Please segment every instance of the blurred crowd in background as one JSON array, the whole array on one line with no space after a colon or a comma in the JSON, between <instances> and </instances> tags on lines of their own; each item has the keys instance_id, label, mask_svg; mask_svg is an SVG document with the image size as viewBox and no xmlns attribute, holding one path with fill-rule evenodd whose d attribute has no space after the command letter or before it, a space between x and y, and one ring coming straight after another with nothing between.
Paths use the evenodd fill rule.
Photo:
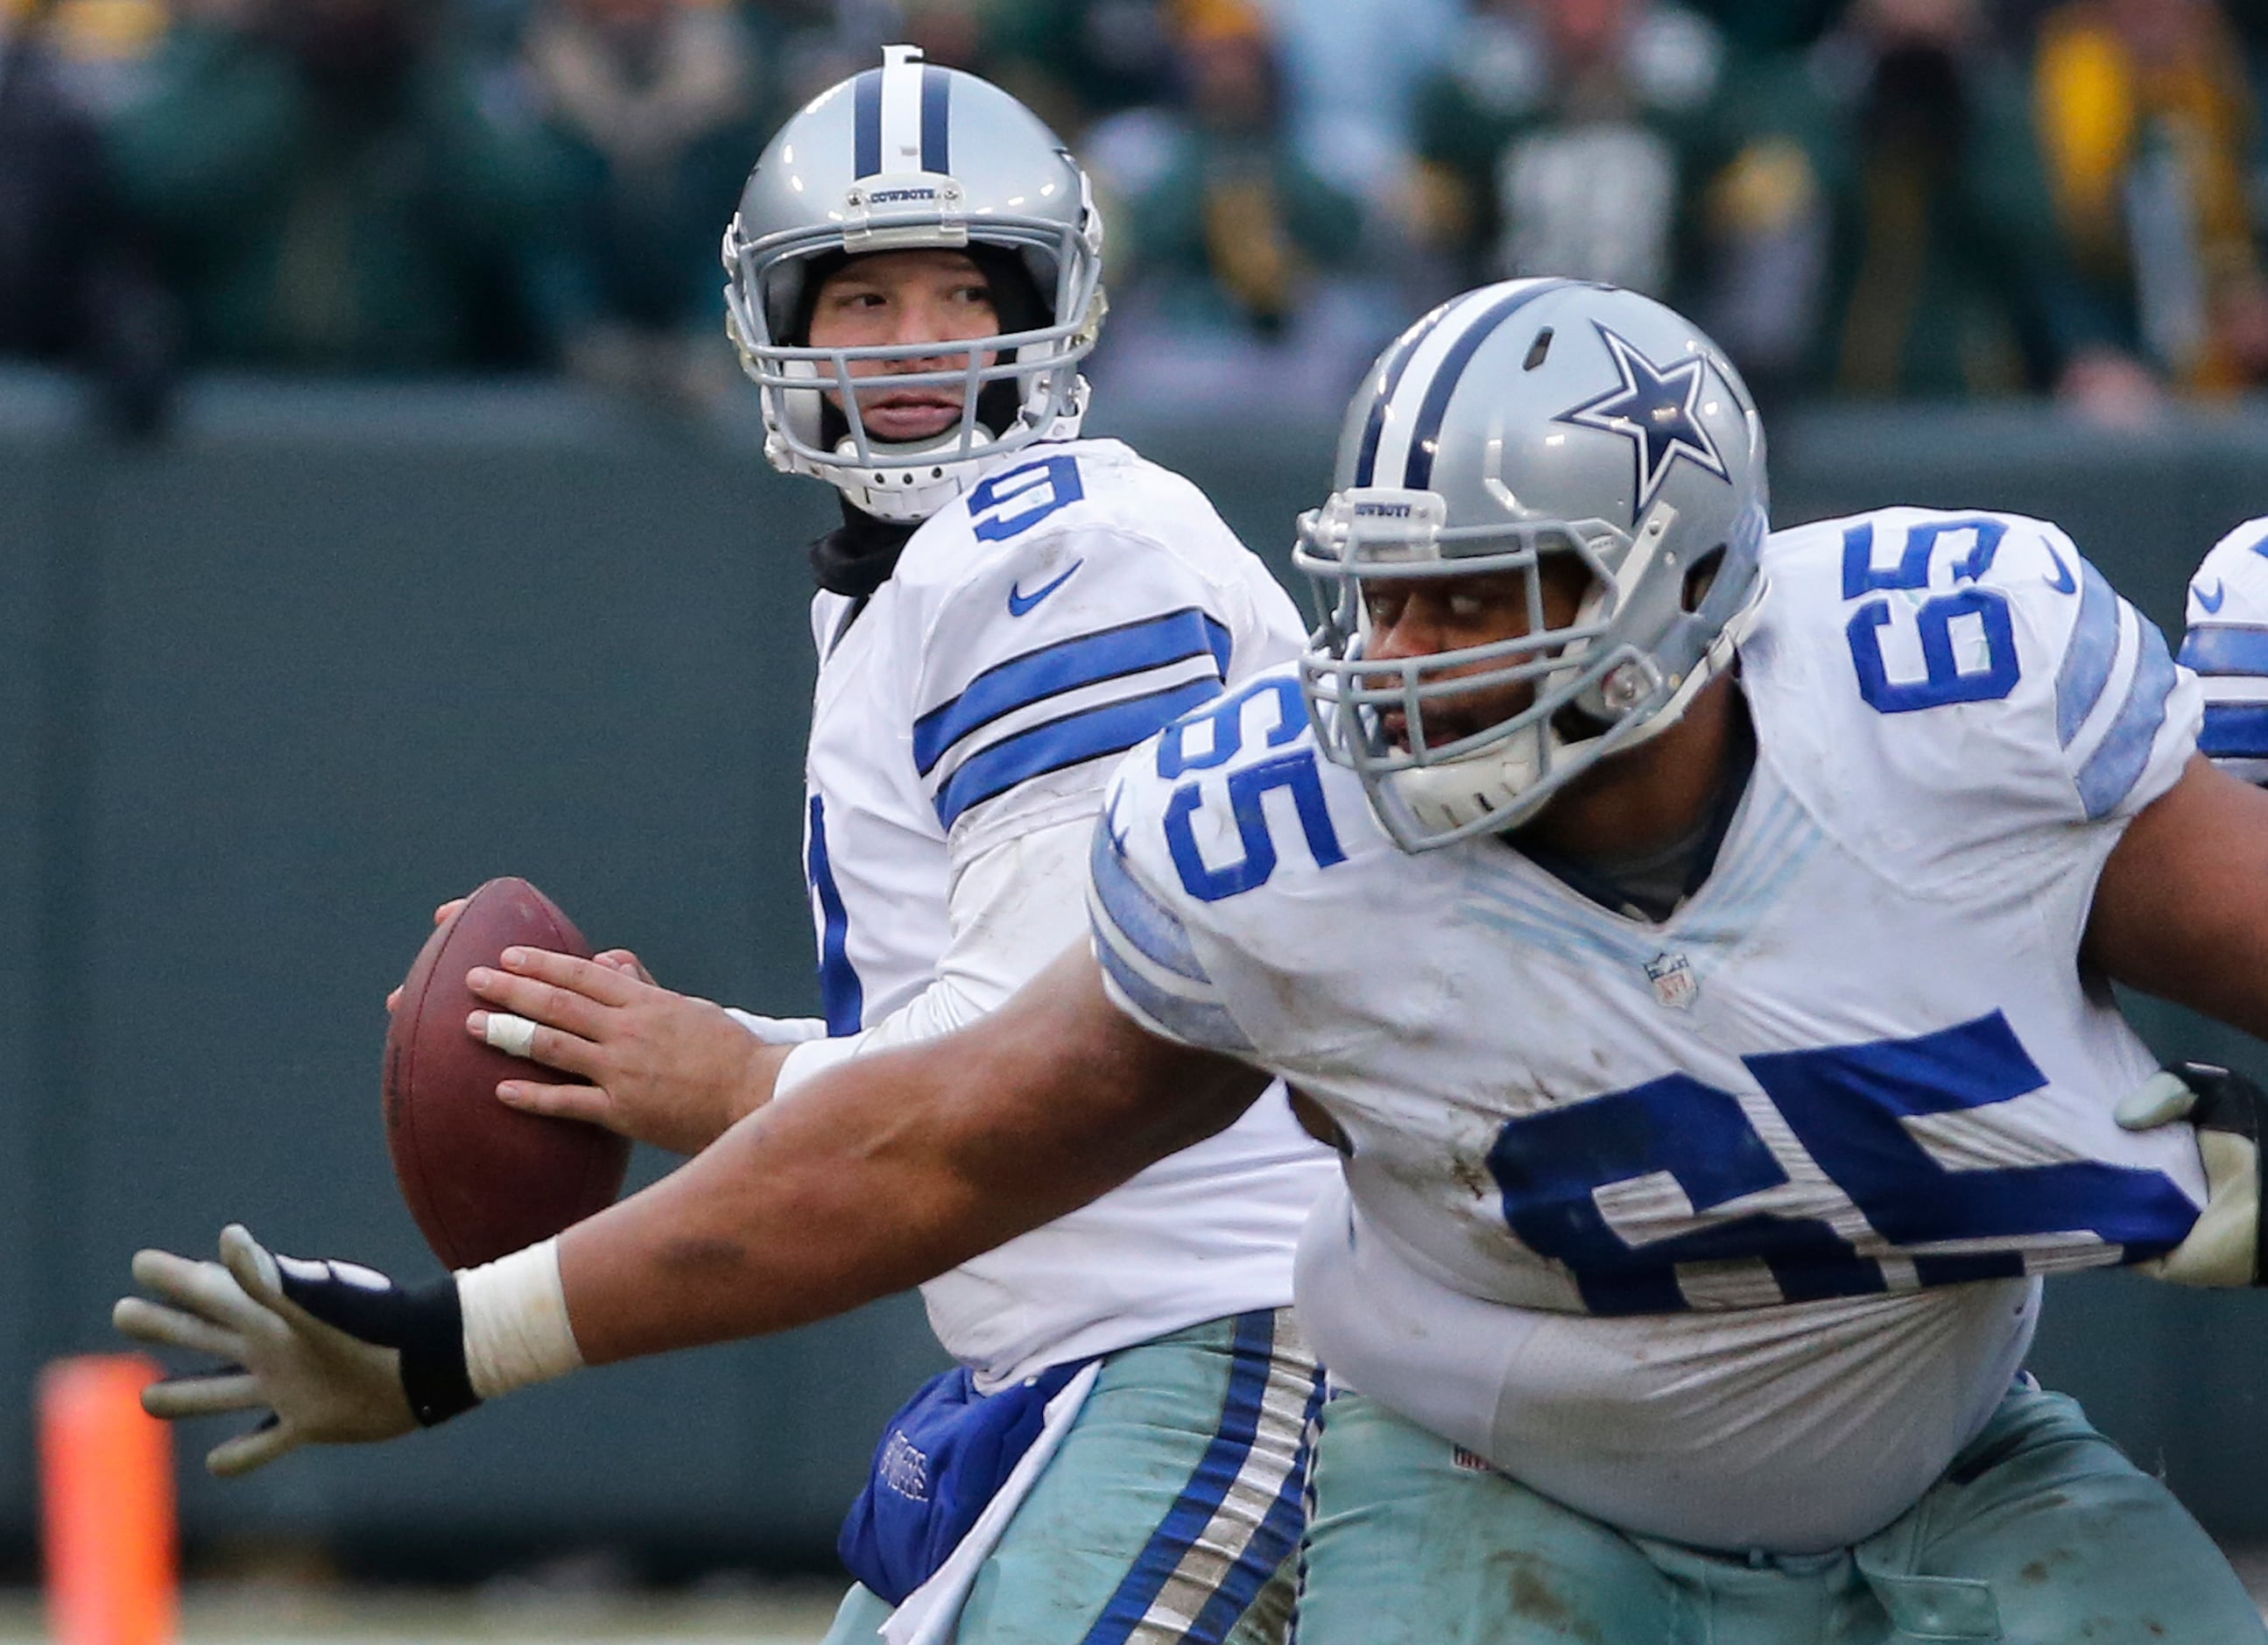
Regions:
<instances>
[{"instance_id":1,"label":"blurred crowd in background","mask_svg":"<svg viewBox=\"0 0 2268 1645\"><path fill-rule=\"evenodd\" d=\"M1311 407L1344 394L1381 342L1440 296L1481 280L1542 272L1612 280L1683 306L1722 340L1766 399L2054 395L2114 421L2268 383L2268 0L0 0L0 356L73 362L92 373L122 426L150 427L179 373L204 367L379 375L557 371L662 403L700 409L735 392L716 249L747 166L784 114L901 39L1013 90L1070 140L1094 173L1108 218L1112 318L1093 374L1122 403Z\"/></svg>"}]
</instances>

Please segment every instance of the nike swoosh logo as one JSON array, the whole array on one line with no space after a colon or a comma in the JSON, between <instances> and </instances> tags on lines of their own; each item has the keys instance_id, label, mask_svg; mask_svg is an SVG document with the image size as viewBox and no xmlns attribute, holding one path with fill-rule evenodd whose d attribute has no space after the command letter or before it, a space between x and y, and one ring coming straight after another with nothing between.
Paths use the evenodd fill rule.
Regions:
<instances>
[{"instance_id":1,"label":"nike swoosh logo","mask_svg":"<svg viewBox=\"0 0 2268 1645\"><path fill-rule=\"evenodd\" d=\"M2217 579L2209 595L2202 585L2193 587L2192 591L2200 607L2209 614L2218 613L2225 601L2225 585Z\"/></svg>"},{"instance_id":2,"label":"nike swoosh logo","mask_svg":"<svg viewBox=\"0 0 2268 1645\"><path fill-rule=\"evenodd\" d=\"M2056 568L2056 574L2043 579L2059 593L2068 594L2077 592L2078 586L2069 569L2051 546L2046 550Z\"/></svg>"},{"instance_id":3,"label":"nike swoosh logo","mask_svg":"<svg viewBox=\"0 0 2268 1645\"><path fill-rule=\"evenodd\" d=\"M1057 589L1075 573L1084 563L1082 558L1056 578L1028 595L1023 594L1013 583L1008 599L1009 609L1012 616L1020 617L1028 613Z\"/></svg>"}]
</instances>

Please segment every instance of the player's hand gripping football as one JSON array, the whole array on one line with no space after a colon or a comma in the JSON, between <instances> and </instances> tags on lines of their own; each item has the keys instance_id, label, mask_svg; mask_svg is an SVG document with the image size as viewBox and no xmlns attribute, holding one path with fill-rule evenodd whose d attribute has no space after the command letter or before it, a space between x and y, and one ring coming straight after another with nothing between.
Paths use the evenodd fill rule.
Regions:
<instances>
[{"instance_id":1,"label":"player's hand gripping football","mask_svg":"<svg viewBox=\"0 0 2268 1645\"><path fill-rule=\"evenodd\" d=\"M2207 1181L2208 1202L2187 1238L2164 1256L2137 1265L2142 1272L2175 1283L2206 1287L2246 1287L2268 1281L2261 1216L2264 1120L2268 1120L2268 1096L2250 1081L2222 1067L2197 1063L2171 1064L2118 1103L2115 1118L2126 1130L2144 1130L2183 1120L2193 1126Z\"/></svg>"},{"instance_id":2,"label":"player's hand gripping football","mask_svg":"<svg viewBox=\"0 0 2268 1645\"><path fill-rule=\"evenodd\" d=\"M240 1226L230 1225L219 1237L219 1261L195 1261L158 1250L139 1250L131 1262L135 1281L158 1300L132 1295L116 1302L112 1317L118 1330L146 1344L211 1355L218 1366L155 1383L144 1391L143 1405L152 1415L169 1420L246 1412L265 1413L260 1426L215 1446L205 1459L211 1472L227 1477L248 1472L306 1443L347 1443L387 1440L444 1420L475 1404L466 1371L454 1280L410 1293L367 1268L271 1255Z\"/></svg>"},{"instance_id":3,"label":"player's hand gripping football","mask_svg":"<svg viewBox=\"0 0 2268 1645\"><path fill-rule=\"evenodd\" d=\"M510 1080L497 1086L498 1099L528 1111L594 1123L628 1137L683 1154L697 1153L768 1096L786 1047L765 1045L714 1003L661 988L630 950L607 949L587 961L541 949L515 948L504 955L506 969L475 968L466 979L473 992L500 1009L469 1014L468 1033L501 1050L581 1076L589 1084L548 1084ZM435 925L446 923L464 904L459 897L436 908ZM389 1012L397 1007L399 989L387 999Z\"/></svg>"},{"instance_id":4,"label":"player's hand gripping football","mask_svg":"<svg viewBox=\"0 0 2268 1645\"><path fill-rule=\"evenodd\" d=\"M497 1097L515 1108L598 1124L634 1139L685 1154L697 1153L767 1097L785 1048L763 1044L716 1004L657 986L642 970L536 948L513 948L503 951L504 970L475 967L466 978L472 992L499 1009L469 1014L468 1031L491 1045L582 1077L589 1084L550 1084L507 1080L497 1087Z\"/></svg>"}]
</instances>

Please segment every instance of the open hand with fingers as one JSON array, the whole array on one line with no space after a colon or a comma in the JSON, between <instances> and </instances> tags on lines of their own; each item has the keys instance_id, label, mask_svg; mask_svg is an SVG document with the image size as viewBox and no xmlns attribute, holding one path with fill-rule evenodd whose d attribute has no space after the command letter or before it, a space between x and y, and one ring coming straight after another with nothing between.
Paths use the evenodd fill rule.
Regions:
<instances>
[{"instance_id":1,"label":"open hand with fingers","mask_svg":"<svg viewBox=\"0 0 2268 1645\"><path fill-rule=\"evenodd\" d=\"M210 1355L217 1366L158 1382L144 1391L143 1405L153 1415L170 1420L247 1412L263 1413L259 1426L217 1445L206 1457L209 1470L224 1477L248 1472L306 1443L364 1442L393 1438L446 1419L476 1403L466 1372L454 1280L410 1291L360 1265L281 1257L264 1249L241 1226L231 1225L220 1236L218 1261L197 1261L153 1249L136 1252L131 1267L135 1280L149 1294L122 1298L112 1315L118 1330L146 1344Z\"/></svg>"},{"instance_id":2,"label":"open hand with fingers","mask_svg":"<svg viewBox=\"0 0 2268 1645\"><path fill-rule=\"evenodd\" d=\"M696 1153L768 1097L786 1047L763 1044L711 1001L676 993L654 984L631 954L617 950L589 961L533 948L510 948L503 953L503 970L477 966L467 977L472 992L497 1009L469 1014L467 1031L489 1044L578 1076L589 1084L549 1084L510 1080L497 1086L497 1097L517 1109L597 1123L617 1132L681 1153Z\"/></svg>"}]
</instances>

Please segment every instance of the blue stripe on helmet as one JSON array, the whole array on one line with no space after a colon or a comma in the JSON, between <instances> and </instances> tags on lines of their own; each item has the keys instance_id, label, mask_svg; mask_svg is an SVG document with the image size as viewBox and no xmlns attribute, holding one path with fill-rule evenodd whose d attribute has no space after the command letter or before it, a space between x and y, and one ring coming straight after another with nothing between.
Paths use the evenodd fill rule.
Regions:
<instances>
[{"instance_id":1,"label":"blue stripe on helmet","mask_svg":"<svg viewBox=\"0 0 2268 1645\"><path fill-rule=\"evenodd\" d=\"M881 171L881 114L882 69L864 70L853 82L854 177L862 178L877 174Z\"/></svg>"},{"instance_id":2,"label":"blue stripe on helmet","mask_svg":"<svg viewBox=\"0 0 2268 1645\"><path fill-rule=\"evenodd\" d=\"M1535 284L1499 299L1469 324L1434 373L1411 433L1403 484L1412 490L1430 490L1436 444L1446 409L1464 369L1482 344L1513 313L1540 297L1576 284L1566 280L1550 280Z\"/></svg>"},{"instance_id":3,"label":"blue stripe on helmet","mask_svg":"<svg viewBox=\"0 0 2268 1645\"><path fill-rule=\"evenodd\" d=\"M921 169L926 173L945 173L949 172L949 120L950 78L948 70L931 64L923 68L920 125Z\"/></svg>"},{"instance_id":4,"label":"blue stripe on helmet","mask_svg":"<svg viewBox=\"0 0 2268 1645\"><path fill-rule=\"evenodd\" d=\"M1373 483L1377 451L1381 439L1388 408L1411 359L1454 303L1444 303L1410 330L1388 365L1385 381L1373 399L1359 454L1354 484L1366 487Z\"/></svg>"}]
</instances>

